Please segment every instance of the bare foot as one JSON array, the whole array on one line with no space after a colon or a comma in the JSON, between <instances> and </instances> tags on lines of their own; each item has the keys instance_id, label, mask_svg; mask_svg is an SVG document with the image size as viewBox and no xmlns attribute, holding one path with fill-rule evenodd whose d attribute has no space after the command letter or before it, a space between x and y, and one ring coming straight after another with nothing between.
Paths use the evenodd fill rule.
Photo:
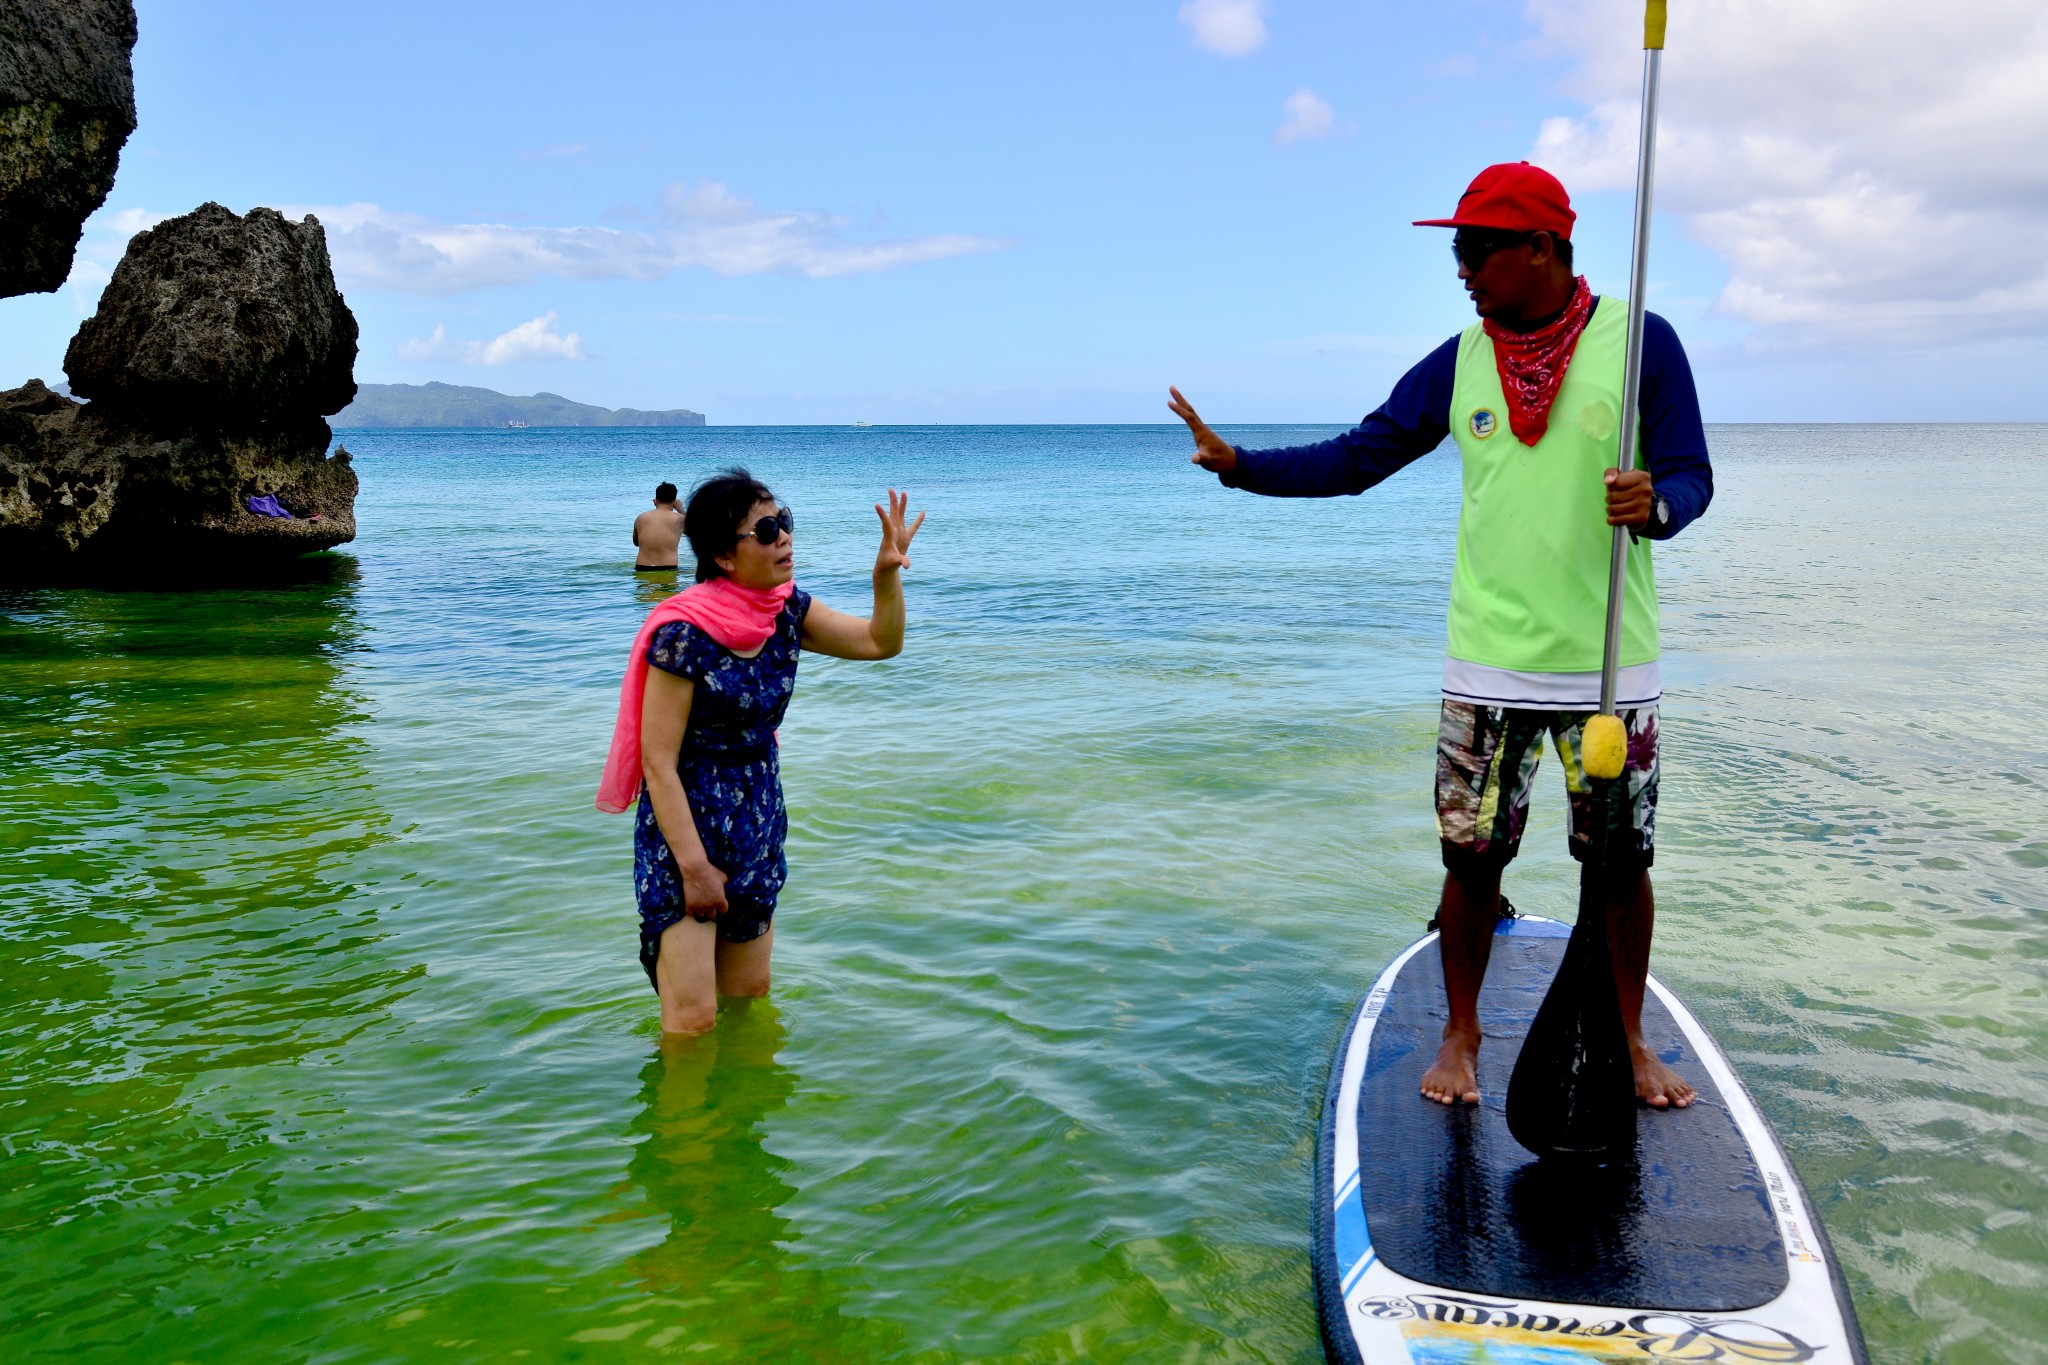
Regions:
<instances>
[{"instance_id":1,"label":"bare foot","mask_svg":"<svg viewBox=\"0 0 2048 1365\"><path fill-rule=\"evenodd\" d=\"M1480 1038L1477 1032L1454 1031L1447 1025L1443 1042L1435 1060L1422 1078L1420 1090L1423 1097L1447 1105L1459 1103L1478 1104L1480 1099L1476 1075L1476 1063Z\"/></svg>"},{"instance_id":2,"label":"bare foot","mask_svg":"<svg viewBox=\"0 0 2048 1365\"><path fill-rule=\"evenodd\" d=\"M1631 1041L1631 1052L1636 1092L1640 1100L1651 1107L1658 1109L1688 1107L1695 1098L1694 1088L1641 1043Z\"/></svg>"}]
</instances>

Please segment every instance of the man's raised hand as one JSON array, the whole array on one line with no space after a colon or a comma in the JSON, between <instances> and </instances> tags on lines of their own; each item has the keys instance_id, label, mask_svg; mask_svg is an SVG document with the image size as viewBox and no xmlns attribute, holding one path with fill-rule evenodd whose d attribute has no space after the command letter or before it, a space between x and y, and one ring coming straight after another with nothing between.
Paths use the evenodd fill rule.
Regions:
<instances>
[{"instance_id":1,"label":"man's raised hand","mask_svg":"<svg viewBox=\"0 0 2048 1365\"><path fill-rule=\"evenodd\" d=\"M1196 448L1190 461L1210 471L1223 475L1234 470L1237 460L1236 449L1212 430L1176 388L1170 387L1169 409L1186 423L1194 437Z\"/></svg>"}]
</instances>

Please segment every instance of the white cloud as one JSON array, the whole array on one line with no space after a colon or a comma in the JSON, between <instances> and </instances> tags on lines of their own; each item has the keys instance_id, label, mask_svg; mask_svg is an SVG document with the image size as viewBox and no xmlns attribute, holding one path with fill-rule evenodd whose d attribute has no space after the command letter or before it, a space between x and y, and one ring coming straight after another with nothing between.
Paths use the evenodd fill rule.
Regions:
<instances>
[{"instance_id":1,"label":"white cloud","mask_svg":"<svg viewBox=\"0 0 2048 1365\"><path fill-rule=\"evenodd\" d=\"M141 209L130 208L106 214L103 225L106 230L121 237L123 241L142 231L152 228L172 216Z\"/></svg>"},{"instance_id":2,"label":"white cloud","mask_svg":"<svg viewBox=\"0 0 2048 1365\"><path fill-rule=\"evenodd\" d=\"M1181 22L1189 26L1196 46L1226 56L1245 56L1263 46L1267 38L1264 17L1268 7L1267 0L1184 0L1178 11Z\"/></svg>"},{"instance_id":3,"label":"white cloud","mask_svg":"<svg viewBox=\"0 0 2048 1365\"><path fill-rule=\"evenodd\" d=\"M763 211L719 182L701 181L694 187L672 182L662 193L659 210L664 235L680 265L699 266L727 276L772 272L791 273L820 278L879 271L1008 248L1014 241L963 234L944 234L865 241L846 240L843 220L812 211Z\"/></svg>"},{"instance_id":4,"label":"white cloud","mask_svg":"<svg viewBox=\"0 0 2048 1365\"><path fill-rule=\"evenodd\" d=\"M89 317L96 311L99 299L125 249L127 241L139 232L155 226L170 216L137 209L110 211L103 208L86 219L69 275L61 288L80 318Z\"/></svg>"},{"instance_id":5,"label":"white cloud","mask_svg":"<svg viewBox=\"0 0 2048 1365\"><path fill-rule=\"evenodd\" d=\"M552 311L512 328L489 341L450 340L444 324L438 324L429 338L406 341L400 348L400 358L411 361L452 360L462 363L492 366L533 361L560 360L579 362L588 358L579 333L561 334L554 329L560 315Z\"/></svg>"},{"instance_id":6,"label":"white cloud","mask_svg":"<svg viewBox=\"0 0 2048 1365\"><path fill-rule=\"evenodd\" d=\"M430 337L410 339L400 345L399 354L402 359L410 361L424 361L449 357L452 349L444 324L437 324Z\"/></svg>"},{"instance_id":7,"label":"white cloud","mask_svg":"<svg viewBox=\"0 0 2048 1365\"><path fill-rule=\"evenodd\" d=\"M2036 0L1956 0L1934 7L1905 0L1807 0L1797 5L1766 5L1757 0L1698 0L1672 11L1658 152L1658 208L1687 216L1689 230L1728 264L1732 273L1716 307L1759 328L1765 342L1938 345L2048 329L2048 66L2048 11ZM1544 43L1578 57L1571 90L1589 106L1584 116L1546 120L1530 157L1555 171L1575 190L1633 186L1640 79L1640 0L1529 0Z\"/></svg>"},{"instance_id":8,"label":"white cloud","mask_svg":"<svg viewBox=\"0 0 2048 1365\"><path fill-rule=\"evenodd\" d=\"M1285 118L1274 134L1275 142L1284 146L1299 141L1326 137L1336 131L1335 116L1332 107L1307 87L1296 90L1284 103Z\"/></svg>"},{"instance_id":9,"label":"white cloud","mask_svg":"<svg viewBox=\"0 0 2048 1365\"><path fill-rule=\"evenodd\" d=\"M704 268L725 276L776 273L822 278L873 272L1008 248L1013 241L966 234L942 234L862 240L848 237L846 221L822 212L764 210L717 182L694 185L670 184L653 212L640 214L646 228L533 227L486 223L448 224L367 204L292 207L289 214L315 213L325 226L342 289L438 294L525 283L545 274L577 280L655 280L681 268Z\"/></svg>"},{"instance_id":10,"label":"white cloud","mask_svg":"<svg viewBox=\"0 0 2048 1365\"><path fill-rule=\"evenodd\" d=\"M361 203L352 205L293 207L291 214L315 213L327 230L330 251L343 291L361 290L437 294L525 283L546 274L578 280L617 279L654 280L674 269L673 254L647 234L592 227L534 228L492 224L446 224Z\"/></svg>"},{"instance_id":11,"label":"white cloud","mask_svg":"<svg viewBox=\"0 0 2048 1365\"><path fill-rule=\"evenodd\" d=\"M484 344L477 358L481 364L498 365L530 360L557 359L578 362L588 359L578 333L559 334L553 329L559 314L551 312L515 327Z\"/></svg>"},{"instance_id":12,"label":"white cloud","mask_svg":"<svg viewBox=\"0 0 2048 1365\"><path fill-rule=\"evenodd\" d=\"M82 250L74 256L72 268L62 288L80 319L88 317L96 312L99 299L111 278L111 267L88 256Z\"/></svg>"}]
</instances>

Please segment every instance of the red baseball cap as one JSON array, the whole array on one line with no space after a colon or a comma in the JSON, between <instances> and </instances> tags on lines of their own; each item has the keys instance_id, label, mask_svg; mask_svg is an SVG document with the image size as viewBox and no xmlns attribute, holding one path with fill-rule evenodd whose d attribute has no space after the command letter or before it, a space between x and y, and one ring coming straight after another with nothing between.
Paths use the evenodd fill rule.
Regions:
<instances>
[{"instance_id":1,"label":"red baseball cap","mask_svg":"<svg viewBox=\"0 0 2048 1365\"><path fill-rule=\"evenodd\" d=\"M1417 226L1488 228L1516 232L1548 231L1561 240L1569 240L1576 216L1564 186L1555 176L1525 161L1492 165L1480 172L1462 196L1452 218L1416 221Z\"/></svg>"}]
</instances>

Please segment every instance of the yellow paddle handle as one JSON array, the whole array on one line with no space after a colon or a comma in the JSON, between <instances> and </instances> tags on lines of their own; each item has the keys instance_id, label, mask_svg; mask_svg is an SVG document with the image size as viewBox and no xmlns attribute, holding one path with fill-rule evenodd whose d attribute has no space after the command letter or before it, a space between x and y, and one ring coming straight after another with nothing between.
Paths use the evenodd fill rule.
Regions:
<instances>
[{"instance_id":1,"label":"yellow paddle handle","mask_svg":"<svg viewBox=\"0 0 2048 1365\"><path fill-rule=\"evenodd\" d=\"M1610 714L1596 714L1586 721L1581 738L1581 763L1588 777L1611 780L1620 776L1626 764L1628 740L1626 727L1618 716Z\"/></svg>"},{"instance_id":2,"label":"yellow paddle handle","mask_svg":"<svg viewBox=\"0 0 2048 1365\"><path fill-rule=\"evenodd\" d=\"M1667 16L1667 0L1646 0L1644 45L1646 50L1660 50L1664 48Z\"/></svg>"}]
</instances>

